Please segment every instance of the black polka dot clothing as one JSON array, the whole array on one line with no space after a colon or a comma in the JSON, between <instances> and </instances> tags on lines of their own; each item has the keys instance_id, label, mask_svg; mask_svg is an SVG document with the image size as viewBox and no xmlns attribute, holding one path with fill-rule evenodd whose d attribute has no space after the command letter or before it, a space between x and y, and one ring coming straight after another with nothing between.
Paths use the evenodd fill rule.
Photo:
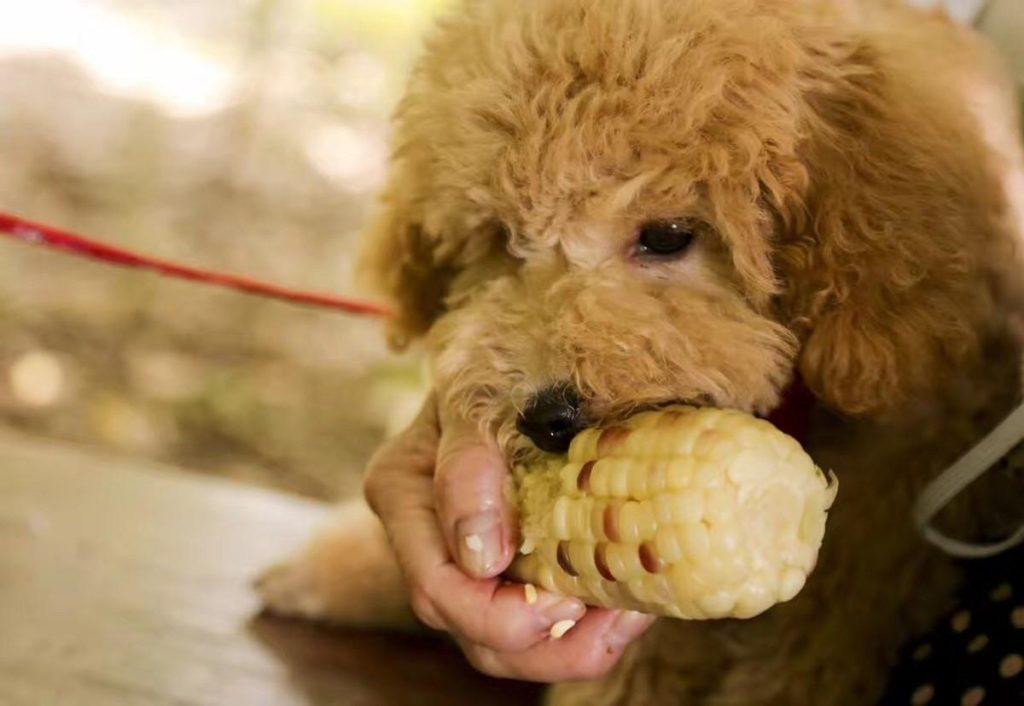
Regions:
<instances>
[{"instance_id":1,"label":"black polka dot clothing","mask_svg":"<svg viewBox=\"0 0 1024 706\"><path fill-rule=\"evenodd\" d=\"M904 650L882 706L1024 706L1024 549L1018 549L996 559L968 564L968 585L961 594L958 604L931 633L916 640Z\"/></svg>"}]
</instances>

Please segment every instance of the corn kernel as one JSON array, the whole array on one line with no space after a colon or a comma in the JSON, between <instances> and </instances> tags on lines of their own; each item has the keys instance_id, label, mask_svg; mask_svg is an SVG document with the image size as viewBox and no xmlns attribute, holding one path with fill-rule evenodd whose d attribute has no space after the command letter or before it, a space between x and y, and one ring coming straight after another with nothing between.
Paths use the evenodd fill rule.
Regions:
<instances>
[{"instance_id":1,"label":"corn kernel","mask_svg":"<svg viewBox=\"0 0 1024 706\"><path fill-rule=\"evenodd\" d=\"M683 550L681 545L678 540L678 528L667 524L660 526L656 536L656 547L661 558L670 564L673 564L681 560L683 556Z\"/></svg>"},{"instance_id":2,"label":"corn kernel","mask_svg":"<svg viewBox=\"0 0 1024 706\"><path fill-rule=\"evenodd\" d=\"M562 490L561 494L565 496L571 496L576 495L582 490L580 487L580 476L582 469L588 464L582 463L569 463L560 472Z\"/></svg>"},{"instance_id":3,"label":"corn kernel","mask_svg":"<svg viewBox=\"0 0 1024 706\"><path fill-rule=\"evenodd\" d=\"M610 488L610 471L611 465L607 462L598 461L592 468L590 479L591 491L596 497L606 497L611 495Z\"/></svg>"},{"instance_id":4,"label":"corn kernel","mask_svg":"<svg viewBox=\"0 0 1024 706\"><path fill-rule=\"evenodd\" d=\"M572 620L564 620L556 623L551 627L550 632L551 637L556 640L560 639L572 629L576 625L576 621Z\"/></svg>"},{"instance_id":5,"label":"corn kernel","mask_svg":"<svg viewBox=\"0 0 1024 706\"><path fill-rule=\"evenodd\" d=\"M561 496L556 501L551 514L551 524L553 535L556 539L564 540L569 539L571 535L569 521L569 512L570 498L567 496Z\"/></svg>"},{"instance_id":6,"label":"corn kernel","mask_svg":"<svg viewBox=\"0 0 1024 706\"><path fill-rule=\"evenodd\" d=\"M727 590L720 590L698 599L698 606L702 612L710 618L719 618L728 616L733 610L736 604L736 600L732 592Z\"/></svg>"},{"instance_id":7,"label":"corn kernel","mask_svg":"<svg viewBox=\"0 0 1024 706\"><path fill-rule=\"evenodd\" d=\"M656 528L653 514L648 504L634 501L625 502L619 512L619 531L623 541L636 543L653 537Z\"/></svg>"},{"instance_id":8,"label":"corn kernel","mask_svg":"<svg viewBox=\"0 0 1024 706\"><path fill-rule=\"evenodd\" d=\"M705 516L708 521L716 524L729 522L738 508L738 501L731 487L717 487L707 490L704 497L705 503Z\"/></svg>"},{"instance_id":9,"label":"corn kernel","mask_svg":"<svg viewBox=\"0 0 1024 706\"><path fill-rule=\"evenodd\" d=\"M625 459L620 461L614 472L610 475L609 482L609 487L610 495L617 497L624 498L629 497L629 477L630 467L633 463L630 459Z\"/></svg>"},{"instance_id":10,"label":"corn kernel","mask_svg":"<svg viewBox=\"0 0 1024 706\"><path fill-rule=\"evenodd\" d=\"M707 527L701 523L687 525L682 536L682 541L684 553L687 559L693 563L698 563L704 561L709 555L711 550L709 533Z\"/></svg>"},{"instance_id":11,"label":"corn kernel","mask_svg":"<svg viewBox=\"0 0 1024 706\"><path fill-rule=\"evenodd\" d=\"M786 601L790 600L797 595L804 585L806 580L806 573L791 566L783 572L779 596L781 601Z\"/></svg>"}]
</instances>

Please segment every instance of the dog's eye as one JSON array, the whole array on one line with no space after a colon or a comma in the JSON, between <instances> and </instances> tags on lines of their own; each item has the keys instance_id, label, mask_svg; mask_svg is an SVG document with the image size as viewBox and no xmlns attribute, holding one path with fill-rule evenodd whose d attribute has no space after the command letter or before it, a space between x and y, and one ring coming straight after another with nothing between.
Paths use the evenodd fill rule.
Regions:
<instances>
[{"instance_id":1,"label":"dog's eye","mask_svg":"<svg viewBox=\"0 0 1024 706\"><path fill-rule=\"evenodd\" d=\"M692 224L684 221L658 221L645 224L640 230L637 247L638 254L659 257L668 257L684 253L691 245L695 237L695 232Z\"/></svg>"}]
</instances>

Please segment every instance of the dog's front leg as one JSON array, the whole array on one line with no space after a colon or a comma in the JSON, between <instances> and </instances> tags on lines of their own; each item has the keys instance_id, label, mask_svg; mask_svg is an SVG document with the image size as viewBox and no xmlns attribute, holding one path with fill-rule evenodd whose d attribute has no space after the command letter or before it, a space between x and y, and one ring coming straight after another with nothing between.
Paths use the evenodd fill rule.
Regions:
<instances>
[{"instance_id":1,"label":"dog's front leg","mask_svg":"<svg viewBox=\"0 0 1024 706\"><path fill-rule=\"evenodd\" d=\"M362 500L358 499L341 505L329 523L296 555L265 572L255 585L267 610L277 614L356 626L410 629L416 626L402 581L400 572L380 522Z\"/></svg>"}]
</instances>

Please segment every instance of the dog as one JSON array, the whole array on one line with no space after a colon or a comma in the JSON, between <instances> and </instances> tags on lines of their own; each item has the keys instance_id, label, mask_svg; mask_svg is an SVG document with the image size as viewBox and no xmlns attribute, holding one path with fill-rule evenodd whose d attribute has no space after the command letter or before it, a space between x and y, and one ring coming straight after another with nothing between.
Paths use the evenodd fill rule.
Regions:
<instances>
[{"instance_id":1,"label":"dog","mask_svg":"<svg viewBox=\"0 0 1024 706\"><path fill-rule=\"evenodd\" d=\"M920 489L999 420L1020 399L1024 171L1013 88L986 44L942 15L883 0L472 0L443 20L429 41L397 111L394 155L380 216L369 231L363 270L396 308L389 335L398 348L420 340L428 352L438 403L493 432L511 456L533 453L552 436L521 431L545 426L539 408L602 424L639 409L680 401L768 414L797 376L816 399L806 446L819 465L834 470L842 482L818 566L801 595L754 620L702 623L662 620L603 681L553 686L549 699L556 706L620 704L864 705L877 701L898 647L941 615L960 581L956 568L922 541L911 526L910 507ZM396 569L387 567L380 531L353 514L263 587L271 609L364 624L406 616ZM942 517L952 533L994 531L999 522L988 510L992 489L980 488ZM342 579L357 573L366 586Z\"/></svg>"}]
</instances>

